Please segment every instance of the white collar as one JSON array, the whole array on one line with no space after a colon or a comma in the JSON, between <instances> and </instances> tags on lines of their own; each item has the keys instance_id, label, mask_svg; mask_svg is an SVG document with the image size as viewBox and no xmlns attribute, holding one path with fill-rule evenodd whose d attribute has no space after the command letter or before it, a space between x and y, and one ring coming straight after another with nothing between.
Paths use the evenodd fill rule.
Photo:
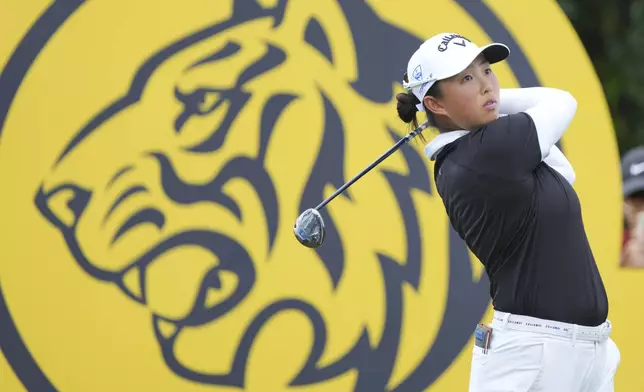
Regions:
<instances>
[{"instance_id":1,"label":"white collar","mask_svg":"<svg viewBox=\"0 0 644 392\"><path fill-rule=\"evenodd\" d=\"M461 137L469 133L469 131L461 130L457 130L440 134L429 143L427 145L424 150L425 155L431 160L435 160L437 155L444 147L460 138Z\"/></svg>"}]
</instances>

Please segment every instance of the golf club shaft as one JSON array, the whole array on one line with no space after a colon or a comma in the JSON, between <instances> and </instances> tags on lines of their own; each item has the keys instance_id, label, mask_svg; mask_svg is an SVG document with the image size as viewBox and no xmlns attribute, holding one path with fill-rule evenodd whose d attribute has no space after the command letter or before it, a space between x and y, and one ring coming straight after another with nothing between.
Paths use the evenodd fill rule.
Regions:
<instances>
[{"instance_id":1,"label":"golf club shaft","mask_svg":"<svg viewBox=\"0 0 644 392\"><path fill-rule=\"evenodd\" d=\"M411 132L400 140L377 159L367 167L338 189L331 195L314 208L318 211L323 208L331 201L367 173L400 148L404 144L408 142L429 126L428 122L425 122Z\"/></svg>"}]
</instances>

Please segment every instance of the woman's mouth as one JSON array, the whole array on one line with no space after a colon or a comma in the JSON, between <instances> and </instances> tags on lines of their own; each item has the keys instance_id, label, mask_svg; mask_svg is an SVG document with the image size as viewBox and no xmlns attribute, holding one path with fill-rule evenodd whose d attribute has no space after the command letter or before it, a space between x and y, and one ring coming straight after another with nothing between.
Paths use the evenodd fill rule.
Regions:
<instances>
[{"instance_id":1,"label":"woman's mouth","mask_svg":"<svg viewBox=\"0 0 644 392\"><path fill-rule=\"evenodd\" d=\"M496 109L497 107L497 101L495 100L488 100L483 106L484 109L489 110L491 111Z\"/></svg>"}]
</instances>

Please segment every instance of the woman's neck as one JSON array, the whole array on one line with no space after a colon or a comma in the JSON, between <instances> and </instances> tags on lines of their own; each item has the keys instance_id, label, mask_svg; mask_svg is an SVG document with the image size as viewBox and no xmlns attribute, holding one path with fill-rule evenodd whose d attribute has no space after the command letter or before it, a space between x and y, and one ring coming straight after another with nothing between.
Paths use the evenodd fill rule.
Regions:
<instances>
[{"instance_id":1,"label":"woman's neck","mask_svg":"<svg viewBox=\"0 0 644 392\"><path fill-rule=\"evenodd\" d=\"M445 133L458 130L463 130L463 128L456 125L449 117L439 116L435 116L435 125L437 129L438 129L440 133Z\"/></svg>"}]
</instances>

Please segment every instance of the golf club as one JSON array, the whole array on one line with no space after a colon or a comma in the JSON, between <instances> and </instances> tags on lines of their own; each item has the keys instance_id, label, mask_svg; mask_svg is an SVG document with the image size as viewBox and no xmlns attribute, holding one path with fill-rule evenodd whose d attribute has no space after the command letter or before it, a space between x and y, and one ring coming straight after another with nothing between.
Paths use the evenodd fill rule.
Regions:
<instances>
[{"instance_id":1,"label":"golf club","mask_svg":"<svg viewBox=\"0 0 644 392\"><path fill-rule=\"evenodd\" d=\"M363 176L370 171L402 146L410 141L430 125L426 121L399 141L372 163L338 189L331 195L314 208L310 208L304 211L297 219L294 226L294 234L298 241L303 245L310 248L318 248L323 244L325 236L325 227L323 219L319 211L335 198Z\"/></svg>"}]
</instances>

